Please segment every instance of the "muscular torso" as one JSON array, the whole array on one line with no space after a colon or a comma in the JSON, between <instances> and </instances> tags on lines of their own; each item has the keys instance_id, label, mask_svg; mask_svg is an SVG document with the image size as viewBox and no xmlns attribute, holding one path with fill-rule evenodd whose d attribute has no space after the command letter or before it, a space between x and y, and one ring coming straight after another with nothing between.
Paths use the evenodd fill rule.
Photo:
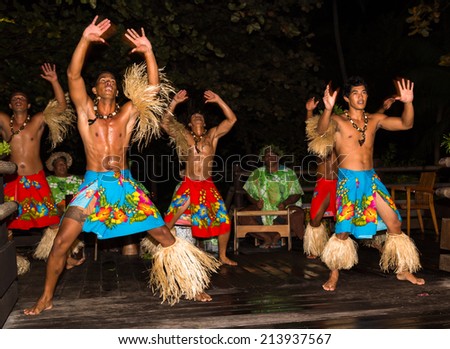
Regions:
<instances>
[{"instance_id":1,"label":"muscular torso","mask_svg":"<svg viewBox=\"0 0 450 349\"><path fill-rule=\"evenodd\" d=\"M130 140L133 121L130 117L130 104L127 103L122 107L117 115L110 119L97 119L93 124L89 126L86 119L78 119L78 128L83 141L86 158L86 169L98 172L111 171L118 171L128 168L127 158L126 155ZM94 113L88 119L95 119Z\"/></svg>"},{"instance_id":2,"label":"muscular torso","mask_svg":"<svg viewBox=\"0 0 450 349\"><path fill-rule=\"evenodd\" d=\"M197 144L197 149L195 149L195 143L193 137L189 135L188 140L189 146L190 146L189 150L187 163L186 168L186 174L190 179L197 180L204 180L212 176L213 161L215 154L218 141L214 138L215 129L211 129Z\"/></svg>"},{"instance_id":3,"label":"muscular torso","mask_svg":"<svg viewBox=\"0 0 450 349\"><path fill-rule=\"evenodd\" d=\"M361 137L361 133L357 131L347 119L345 116L333 116L338 125L335 140L335 147L338 158L339 167L359 171L373 169L373 146L375 138L375 134L378 126L377 119L370 115L368 122L367 129L365 133L366 137L364 143L361 147L358 141ZM362 120L356 124L362 129L364 124Z\"/></svg>"},{"instance_id":4,"label":"muscular torso","mask_svg":"<svg viewBox=\"0 0 450 349\"><path fill-rule=\"evenodd\" d=\"M13 136L9 143L11 148L10 161L17 165L17 174L21 176L36 174L44 168L40 156L40 144L44 129L43 113L36 113L21 131ZM10 117L3 113L0 116L0 126L2 138L7 141L11 138L12 133L10 129ZM18 131L23 122L18 122L14 119L13 130Z\"/></svg>"}]
</instances>

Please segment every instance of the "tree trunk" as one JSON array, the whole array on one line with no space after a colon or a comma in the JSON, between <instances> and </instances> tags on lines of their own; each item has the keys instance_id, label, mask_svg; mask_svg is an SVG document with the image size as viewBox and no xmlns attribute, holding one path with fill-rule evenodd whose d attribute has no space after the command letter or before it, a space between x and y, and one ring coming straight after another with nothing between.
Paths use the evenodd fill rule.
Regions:
<instances>
[{"instance_id":1,"label":"tree trunk","mask_svg":"<svg viewBox=\"0 0 450 349\"><path fill-rule=\"evenodd\" d=\"M344 82L347 80L347 74L345 64L344 56L341 43L339 26L339 22L337 4L337 0L333 0L333 22L335 38L337 52L342 78Z\"/></svg>"}]
</instances>

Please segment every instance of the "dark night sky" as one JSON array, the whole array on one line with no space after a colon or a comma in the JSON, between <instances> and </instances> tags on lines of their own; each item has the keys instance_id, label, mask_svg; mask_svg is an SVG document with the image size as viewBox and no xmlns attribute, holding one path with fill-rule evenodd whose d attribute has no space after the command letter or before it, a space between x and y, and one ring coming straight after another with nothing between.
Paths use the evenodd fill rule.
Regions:
<instances>
[{"instance_id":1,"label":"dark night sky","mask_svg":"<svg viewBox=\"0 0 450 349\"><path fill-rule=\"evenodd\" d=\"M375 1L349 0L341 1L337 0L337 4L339 20L340 41L343 49L347 76L359 75L365 78L370 84L372 79L384 79L387 85L391 85L391 79L401 73L401 62L394 60L381 62L377 61L378 56L368 56L374 50L382 52L386 49L382 40L373 40L374 31L380 30L381 20L391 23L395 20L401 23L403 28L402 35L407 36L408 25L404 21L407 6L401 1L395 1L379 0ZM332 1L324 1L324 8L316 13L317 18L312 20L312 30L316 36L313 41L313 50L321 57L322 69L320 73L325 81L332 81L337 86L341 86L345 78L341 72L337 51L334 28L333 27ZM377 94L377 98L382 98L393 91L386 92ZM378 66L383 66L383 71L378 70ZM366 63L372 57L372 64Z\"/></svg>"}]
</instances>

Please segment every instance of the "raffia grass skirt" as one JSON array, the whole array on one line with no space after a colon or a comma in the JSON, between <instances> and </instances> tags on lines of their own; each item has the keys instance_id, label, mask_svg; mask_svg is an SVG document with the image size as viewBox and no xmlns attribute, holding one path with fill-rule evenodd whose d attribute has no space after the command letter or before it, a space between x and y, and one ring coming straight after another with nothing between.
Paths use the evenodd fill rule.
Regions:
<instances>
[{"instance_id":1,"label":"raffia grass skirt","mask_svg":"<svg viewBox=\"0 0 450 349\"><path fill-rule=\"evenodd\" d=\"M193 300L209 286L211 274L217 271L221 264L218 260L211 255L201 250L182 238L175 237L175 242L172 246L164 247L158 245L153 256L153 264L150 273L150 280L149 284L154 293L159 293L163 303L166 301L171 305L178 303L182 296L189 300Z\"/></svg>"},{"instance_id":2,"label":"raffia grass skirt","mask_svg":"<svg viewBox=\"0 0 450 349\"><path fill-rule=\"evenodd\" d=\"M313 227L308 223L307 228L306 226L303 242L303 248L306 255L316 256L320 256L324 249L329 238L327 230L323 223L320 224L319 227Z\"/></svg>"},{"instance_id":3,"label":"raffia grass skirt","mask_svg":"<svg viewBox=\"0 0 450 349\"><path fill-rule=\"evenodd\" d=\"M413 273L421 269L421 266L419 258L419 253L412 239L402 232L401 234L386 234L387 236L380 262L380 268L386 272L392 269L397 273L408 271L408 272Z\"/></svg>"},{"instance_id":4,"label":"raffia grass skirt","mask_svg":"<svg viewBox=\"0 0 450 349\"><path fill-rule=\"evenodd\" d=\"M357 247L358 247L357 243L353 239L349 237L344 240L342 240L336 237L335 233L328 241L321 255L321 259L327 266L331 270L351 269L355 265L358 263Z\"/></svg>"}]
</instances>

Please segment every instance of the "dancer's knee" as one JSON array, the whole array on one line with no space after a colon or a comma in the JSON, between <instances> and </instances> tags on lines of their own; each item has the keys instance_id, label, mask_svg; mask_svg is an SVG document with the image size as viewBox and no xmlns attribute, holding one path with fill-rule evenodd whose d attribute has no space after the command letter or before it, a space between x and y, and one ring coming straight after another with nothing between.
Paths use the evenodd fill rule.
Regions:
<instances>
[{"instance_id":1,"label":"dancer's knee","mask_svg":"<svg viewBox=\"0 0 450 349\"><path fill-rule=\"evenodd\" d=\"M170 231L166 225L162 226L157 228L155 228L147 232L150 235L160 243L163 247L167 247L171 245L175 242L175 238Z\"/></svg>"},{"instance_id":2,"label":"dancer's knee","mask_svg":"<svg viewBox=\"0 0 450 349\"><path fill-rule=\"evenodd\" d=\"M321 223L321 219L317 216L316 216L310 220L310 225L315 228L319 227Z\"/></svg>"},{"instance_id":3,"label":"dancer's knee","mask_svg":"<svg viewBox=\"0 0 450 349\"><path fill-rule=\"evenodd\" d=\"M338 239L342 240L346 240L349 236L349 233L336 233L335 235Z\"/></svg>"},{"instance_id":4,"label":"dancer's knee","mask_svg":"<svg viewBox=\"0 0 450 349\"><path fill-rule=\"evenodd\" d=\"M402 222L400 220L396 220L390 224L389 225L389 233L392 234L400 234L401 232Z\"/></svg>"},{"instance_id":5,"label":"dancer's knee","mask_svg":"<svg viewBox=\"0 0 450 349\"><path fill-rule=\"evenodd\" d=\"M73 241L71 241L60 234L59 234L55 237L51 251L51 254L58 256L64 255L68 252Z\"/></svg>"}]
</instances>

